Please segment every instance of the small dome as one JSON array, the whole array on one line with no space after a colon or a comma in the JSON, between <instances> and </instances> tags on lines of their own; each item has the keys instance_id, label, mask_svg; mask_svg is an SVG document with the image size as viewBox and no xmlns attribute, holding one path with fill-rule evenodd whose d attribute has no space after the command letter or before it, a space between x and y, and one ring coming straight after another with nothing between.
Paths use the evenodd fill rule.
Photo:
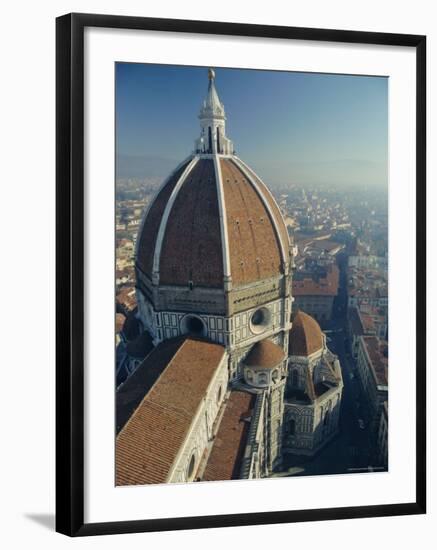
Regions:
<instances>
[{"instance_id":1,"label":"small dome","mask_svg":"<svg viewBox=\"0 0 437 550\"><path fill-rule=\"evenodd\" d=\"M268 339L255 343L244 360L244 364L251 367L274 368L278 366L281 361L286 357L283 349Z\"/></svg>"},{"instance_id":2,"label":"small dome","mask_svg":"<svg viewBox=\"0 0 437 550\"><path fill-rule=\"evenodd\" d=\"M292 321L292 328L290 332L289 345L289 354L295 356L308 356L322 349L323 347L323 335L319 325L312 317L302 311L298 310Z\"/></svg>"}]
</instances>

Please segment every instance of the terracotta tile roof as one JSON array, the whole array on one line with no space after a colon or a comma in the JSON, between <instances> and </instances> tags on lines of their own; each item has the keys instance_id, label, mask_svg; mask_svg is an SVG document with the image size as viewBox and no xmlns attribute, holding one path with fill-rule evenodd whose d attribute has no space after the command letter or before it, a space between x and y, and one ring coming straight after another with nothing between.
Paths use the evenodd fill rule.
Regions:
<instances>
[{"instance_id":1,"label":"terracotta tile roof","mask_svg":"<svg viewBox=\"0 0 437 550\"><path fill-rule=\"evenodd\" d=\"M220 159L228 228L230 265L233 285L240 285L264 279L281 274L281 254L276 231L270 219L268 212L258 194L238 167L230 159Z\"/></svg>"},{"instance_id":2,"label":"terracotta tile roof","mask_svg":"<svg viewBox=\"0 0 437 550\"><path fill-rule=\"evenodd\" d=\"M215 172L213 161L209 159L201 159L196 164L181 187L173 205L166 228L161 252L160 267L160 283L165 284L188 286L190 279L195 286L223 287L223 259L220 223Z\"/></svg>"},{"instance_id":3,"label":"terracotta tile roof","mask_svg":"<svg viewBox=\"0 0 437 550\"><path fill-rule=\"evenodd\" d=\"M154 253L156 240L158 233L161 220L170 195L188 163L188 162L179 168L159 192L149 210L146 218L144 222L139 240L137 258L137 264L140 269L151 278L152 274Z\"/></svg>"},{"instance_id":4,"label":"terracotta tile roof","mask_svg":"<svg viewBox=\"0 0 437 550\"><path fill-rule=\"evenodd\" d=\"M232 391L227 402L226 406L203 476L203 480L210 481L238 479L240 470L242 458L245 450L250 423L250 419L255 401L255 395L239 391Z\"/></svg>"},{"instance_id":5,"label":"terracotta tile roof","mask_svg":"<svg viewBox=\"0 0 437 550\"><path fill-rule=\"evenodd\" d=\"M137 306L136 299L136 294L135 289L132 285L127 287L122 287L116 295L116 302L118 309L125 314L128 315L129 312L134 310Z\"/></svg>"},{"instance_id":6,"label":"terracotta tile roof","mask_svg":"<svg viewBox=\"0 0 437 550\"><path fill-rule=\"evenodd\" d=\"M321 329L317 322L310 316L302 311L298 310L292 321L292 328L290 332L289 343L289 351L290 355L301 356L307 356L319 350L323 347L323 338Z\"/></svg>"},{"instance_id":7,"label":"terracotta tile roof","mask_svg":"<svg viewBox=\"0 0 437 550\"><path fill-rule=\"evenodd\" d=\"M326 277L320 278L317 280L310 275L300 278L298 273L293 277L292 284L292 294L295 296L307 295L316 296L337 296L339 285L339 272L338 267L334 264L328 269Z\"/></svg>"},{"instance_id":8,"label":"terracotta tile roof","mask_svg":"<svg viewBox=\"0 0 437 550\"><path fill-rule=\"evenodd\" d=\"M275 220L276 225L280 233L281 239L285 248L288 254L290 244L290 240L285 222L278 205L272 195L266 187L265 185L249 167L249 172L253 179L257 182L258 186L266 199L273 213Z\"/></svg>"},{"instance_id":9,"label":"terracotta tile roof","mask_svg":"<svg viewBox=\"0 0 437 550\"><path fill-rule=\"evenodd\" d=\"M219 203L214 163L213 159L199 159L190 171L177 193L165 228L160 259L160 282L165 285L188 286L190 281L196 286L222 288L224 273L221 223L226 223L229 239L230 272L234 286L242 285L279 275L283 272L281 242L288 259L289 249L288 232L277 204L267 188L254 174L250 172L251 183L233 159L223 158L220 161L226 220L220 220ZM160 191L150 208L139 238L137 258L137 267L151 278L157 237L165 207L186 165L178 170ZM258 191L254 186L256 180ZM268 206L264 206L263 198Z\"/></svg>"},{"instance_id":10,"label":"terracotta tile roof","mask_svg":"<svg viewBox=\"0 0 437 550\"><path fill-rule=\"evenodd\" d=\"M178 338L164 342L146 358L143 364L122 388L125 388L126 408L136 408L119 433L116 440L116 485L159 483L165 482L179 450L185 438L213 376L226 352L222 346L203 340L188 338ZM148 367L155 364L155 358L158 365L157 370L163 367L162 373L142 400L136 405L139 399L140 373L137 378L137 384L130 380L141 370L146 379ZM131 382L131 393L125 387ZM165 357L157 358L158 353L163 353ZM123 417L117 420L122 423Z\"/></svg>"},{"instance_id":11,"label":"terracotta tile roof","mask_svg":"<svg viewBox=\"0 0 437 550\"><path fill-rule=\"evenodd\" d=\"M248 366L270 368L277 367L285 357L285 354L283 349L269 339L265 339L254 344L245 358L244 363Z\"/></svg>"},{"instance_id":12,"label":"terracotta tile roof","mask_svg":"<svg viewBox=\"0 0 437 550\"><path fill-rule=\"evenodd\" d=\"M161 374L167 366L184 341L186 337L181 337L168 340L160 344L148 355L137 369L117 391L116 400L116 417L117 433L122 429L140 403Z\"/></svg>"}]
</instances>

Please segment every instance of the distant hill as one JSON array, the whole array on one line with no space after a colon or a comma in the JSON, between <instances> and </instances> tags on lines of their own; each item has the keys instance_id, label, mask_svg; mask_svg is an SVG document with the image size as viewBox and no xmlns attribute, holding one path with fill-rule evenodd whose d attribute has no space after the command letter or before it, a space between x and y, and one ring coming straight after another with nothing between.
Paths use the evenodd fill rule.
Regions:
<instances>
[{"instance_id":1,"label":"distant hill","mask_svg":"<svg viewBox=\"0 0 437 550\"><path fill-rule=\"evenodd\" d=\"M129 178L164 178L178 165L180 161L169 158L154 156L143 156L117 155L116 168L116 179Z\"/></svg>"}]
</instances>

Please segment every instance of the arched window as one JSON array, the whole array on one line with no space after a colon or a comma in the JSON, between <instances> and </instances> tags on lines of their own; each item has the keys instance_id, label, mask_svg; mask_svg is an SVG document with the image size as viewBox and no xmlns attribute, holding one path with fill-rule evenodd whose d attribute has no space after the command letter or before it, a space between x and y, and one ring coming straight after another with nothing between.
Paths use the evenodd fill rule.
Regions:
<instances>
[{"instance_id":1,"label":"arched window","mask_svg":"<svg viewBox=\"0 0 437 550\"><path fill-rule=\"evenodd\" d=\"M325 426L328 425L329 421L330 414L329 411L330 410L326 411L324 418L324 424Z\"/></svg>"},{"instance_id":2,"label":"arched window","mask_svg":"<svg viewBox=\"0 0 437 550\"><path fill-rule=\"evenodd\" d=\"M200 317L193 315L186 315L181 322L181 330L183 334L191 334L194 336L206 336L206 325Z\"/></svg>"},{"instance_id":3,"label":"arched window","mask_svg":"<svg viewBox=\"0 0 437 550\"><path fill-rule=\"evenodd\" d=\"M290 419L289 424L289 434L293 436L296 432L296 423L295 419Z\"/></svg>"},{"instance_id":4,"label":"arched window","mask_svg":"<svg viewBox=\"0 0 437 550\"><path fill-rule=\"evenodd\" d=\"M196 334L201 334L204 326L202 322L199 318L195 317L190 317L187 321L187 327L190 332Z\"/></svg>"},{"instance_id":5,"label":"arched window","mask_svg":"<svg viewBox=\"0 0 437 550\"><path fill-rule=\"evenodd\" d=\"M250 319L250 327L251 331L255 334L259 334L266 330L270 324L271 320L271 314L269 309L265 307L261 307L255 311L252 315Z\"/></svg>"},{"instance_id":6,"label":"arched window","mask_svg":"<svg viewBox=\"0 0 437 550\"><path fill-rule=\"evenodd\" d=\"M208 128L208 153L212 153L212 133L210 125Z\"/></svg>"},{"instance_id":7,"label":"arched window","mask_svg":"<svg viewBox=\"0 0 437 550\"><path fill-rule=\"evenodd\" d=\"M187 470L187 477L190 481L194 473L196 459L194 451L190 459Z\"/></svg>"},{"instance_id":8,"label":"arched window","mask_svg":"<svg viewBox=\"0 0 437 550\"><path fill-rule=\"evenodd\" d=\"M291 384L293 387L297 387L298 385L298 370L296 369L295 368L292 372L291 380Z\"/></svg>"}]
</instances>

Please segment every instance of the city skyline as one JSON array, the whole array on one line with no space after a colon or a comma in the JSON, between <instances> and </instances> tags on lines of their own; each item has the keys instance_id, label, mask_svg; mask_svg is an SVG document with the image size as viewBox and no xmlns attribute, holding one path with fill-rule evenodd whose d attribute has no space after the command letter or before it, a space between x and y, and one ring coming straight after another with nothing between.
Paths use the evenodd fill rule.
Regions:
<instances>
[{"instance_id":1,"label":"city skyline","mask_svg":"<svg viewBox=\"0 0 437 550\"><path fill-rule=\"evenodd\" d=\"M217 87L228 117L227 133L234 142L237 153L254 167L264 179L272 185L294 184L299 185L322 185L377 186L384 189L387 185L388 114L387 109L388 79L383 77L281 72L218 68L217 73ZM192 151L194 141L200 131L197 117L205 90L205 67L193 67L116 63L116 118L117 178L162 177Z\"/></svg>"},{"instance_id":2,"label":"city skyline","mask_svg":"<svg viewBox=\"0 0 437 550\"><path fill-rule=\"evenodd\" d=\"M174 77L164 82L151 77L154 99L144 99L144 87L137 82L144 72L135 69L124 93L125 110L139 109L135 117L116 113L126 124L126 147L133 152L144 149L169 156L185 145L197 129L191 154L182 153L158 191L148 166L143 180L118 180L116 188L116 316L116 384L117 388L115 469L117 486L227 480L285 476L386 471L388 467L388 266L387 202L377 188L358 187L339 190L332 185L302 193L302 182L289 189L272 186L272 176L266 176L268 154L274 167L288 157L290 116L304 128L301 156L313 137L320 139L326 154L346 147L340 135L361 131L352 146L367 137L366 155L381 155L381 147L368 137L369 127L355 117L352 127L347 113L362 106L370 91L355 97L349 80L347 93L338 83L322 90L328 106L308 115L320 92L306 75L293 76L293 90L300 89L302 110L309 122L299 121L300 111L280 104L289 98L290 82L271 74L252 73L248 83L245 72L231 72L238 84L224 83L223 90L234 90L232 102L218 89L219 70L202 71L207 90L202 102L192 90L187 77L179 88ZM241 136L231 128L248 131L249 148L239 147ZM263 183L247 163L251 150ZM232 123L236 104L244 105L235 127ZM179 135L188 112L195 122ZM263 85L272 98L262 101ZM261 110L264 118L260 126L255 120ZM338 136L335 141L325 139L330 132ZM321 178L317 165L311 177ZM340 112L348 129L340 126ZM358 175L349 169L349 181ZM144 144L145 132L152 143ZM135 95L129 87L139 86Z\"/></svg>"}]
</instances>

